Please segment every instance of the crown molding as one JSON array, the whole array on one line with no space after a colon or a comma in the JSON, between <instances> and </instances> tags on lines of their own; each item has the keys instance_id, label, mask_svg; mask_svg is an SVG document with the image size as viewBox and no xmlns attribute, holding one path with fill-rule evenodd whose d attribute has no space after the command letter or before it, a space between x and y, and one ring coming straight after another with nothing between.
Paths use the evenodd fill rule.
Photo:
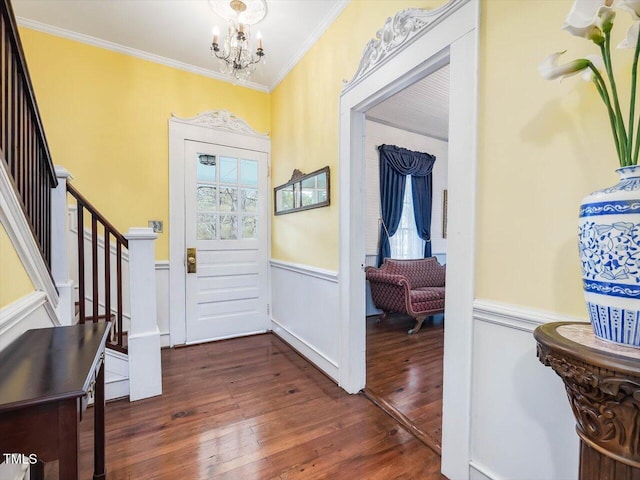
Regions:
<instances>
[{"instance_id":1,"label":"crown molding","mask_svg":"<svg viewBox=\"0 0 640 480\"><path fill-rule=\"evenodd\" d=\"M171 120L190 125L201 126L209 128L215 128L262 138L269 138L269 132L261 133L256 131L249 126L246 121L225 110L213 110L201 113L193 117L185 118L180 117L173 113L171 115Z\"/></svg>"},{"instance_id":2,"label":"crown molding","mask_svg":"<svg viewBox=\"0 0 640 480\"><path fill-rule=\"evenodd\" d=\"M302 59L311 48L315 44L351 1L352 0L342 0L337 2L323 23L318 26L315 30L300 47L296 54L292 55L291 59L285 67L281 70L273 84L270 88L272 92L284 79Z\"/></svg>"},{"instance_id":3,"label":"crown molding","mask_svg":"<svg viewBox=\"0 0 640 480\"><path fill-rule=\"evenodd\" d=\"M453 13L471 0L451 0L442 6L432 10L411 8L398 12L393 18L388 17L383 27L376 32L376 38L369 41L365 47L359 66L351 80L344 83L343 93L349 90L390 59Z\"/></svg>"},{"instance_id":4,"label":"crown molding","mask_svg":"<svg viewBox=\"0 0 640 480\"><path fill-rule=\"evenodd\" d=\"M228 83L232 83L229 78L216 71L199 67L143 51L132 48L119 44L36 21L21 17L17 17L18 26L30 29L97 47L149 61L180 70L214 79ZM235 83L235 85L248 88L262 92L269 93L270 89L264 85L253 82Z\"/></svg>"}]
</instances>

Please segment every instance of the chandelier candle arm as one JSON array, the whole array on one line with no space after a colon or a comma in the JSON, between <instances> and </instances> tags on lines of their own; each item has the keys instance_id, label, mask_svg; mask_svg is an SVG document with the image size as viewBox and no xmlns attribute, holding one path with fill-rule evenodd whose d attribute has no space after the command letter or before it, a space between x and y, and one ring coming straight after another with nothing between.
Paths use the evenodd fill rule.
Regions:
<instances>
[{"instance_id":1,"label":"chandelier candle arm","mask_svg":"<svg viewBox=\"0 0 640 480\"><path fill-rule=\"evenodd\" d=\"M219 60L221 72L237 80L243 81L248 79L255 69L255 65L260 62L265 55L262 36L259 31L256 35L256 47L255 54L251 52L252 46L250 26L263 19L266 14L266 2L262 0L210 0L211 7L220 15L227 20L227 32L220 40L220 31L216 25L213 30L213 37L210 49L212 55ZM257 8L257 12L252 12L251 7ZM244 22L243 18L253 20Z\"/></svg>"}]
</instances>

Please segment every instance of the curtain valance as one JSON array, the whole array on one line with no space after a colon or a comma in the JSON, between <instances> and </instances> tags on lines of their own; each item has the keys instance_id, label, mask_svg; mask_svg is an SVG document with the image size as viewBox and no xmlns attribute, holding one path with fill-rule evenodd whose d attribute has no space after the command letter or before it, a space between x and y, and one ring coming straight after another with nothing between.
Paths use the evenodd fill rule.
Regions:
<instances>
[{"instance_id":1,"label":"curtain valance","mask_svg":"<svg viewBox=\"0 0 640 480\"><path fill-rule=\"evenodd\" d=\"M432 171L436 158L431 154L413 151L393 145L382 144L378 147L379 155L381 206L381 213L382 221L378 254L378 267L382 264L383 260L391 255L389 238L396 233L402 213L405 188L406 176L411 176L415 220L418 234L425 242L424 257L431 256L431 241L430 237L431 219L432 185Z\"/></svg>"}]
</instances>

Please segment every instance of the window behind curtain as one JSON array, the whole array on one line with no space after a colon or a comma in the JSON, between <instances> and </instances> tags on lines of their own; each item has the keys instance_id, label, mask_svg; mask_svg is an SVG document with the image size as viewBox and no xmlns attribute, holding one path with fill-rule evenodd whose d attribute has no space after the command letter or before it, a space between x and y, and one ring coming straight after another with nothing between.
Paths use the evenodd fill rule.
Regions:
<instances>
[{"instance_id":1,"label":"window behind curtain","mask_svg":"<svg viewBox=\"0 0 640 480\"><path fill-rule=\"evenodd\" d=\"M391 254L391 258L406 259L423 258L424 252L424 241L418 236L414 216L411 181L411 176L407 174L405 192L403 202L403 209L400 223L395 235L390 238Z\"/></svg>"}]
</instances>

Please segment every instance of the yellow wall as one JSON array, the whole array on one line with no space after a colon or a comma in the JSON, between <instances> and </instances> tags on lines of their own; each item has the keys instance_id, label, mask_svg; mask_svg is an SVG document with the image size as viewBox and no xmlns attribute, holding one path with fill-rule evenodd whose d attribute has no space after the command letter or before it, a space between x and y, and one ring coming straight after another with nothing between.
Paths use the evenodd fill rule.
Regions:
<instances>
[{"instance_id":1,"label":"yellow wall","mask_svg":"<svg viewBox=\"0 0 640 480\"><path fill-rule=\"evenodd\" d=\"M171 111L187 116L209 109L227 109L248 120L257 131L272 130L272 187L287 181L295 167L307 173L328 164L332 171L332 206L273 218L273 258L330 269L338 268L338 110L342 79L350 79L357 67L365 44L394 12L411 6L436 7L444 1L353 0L318 42L270 96L129 57L22 29L23 40L54 158L73 172L81 189L95 188L94 201L122 228L146 224L147 218L167 219L167 120ZM568 49L567 60L595 50L586 42L560 30L572 0L486 0L481 2L479 95L476 297L584 317L576 242L577 209L583 195L615 182L615 154L604 110L592 86L573 77L561 83L544 81L537 73L537 64L551 52ZM623 36L630 19L620 11L615 36ZM167 258L167 233L160 238L157 258ZM630 51L616 54L626 63L628 67Z\"/></svg>"},{"instance_id":2,"label":"yellow wall","mask_svg":"<svg viewBox=\"0 0 640 480\"><path fill-rule=\"evenodd\" d=\"M9 238L3 225L0 223L0 308L8 305L14 301L34 291L35 289L24 268Z\"/></svg>"},{"instance_id":3,"label":"yellow wall","mask_svg":"<svg viewBox=\"0 0 640 480\"><path fill-rule=\"evenodd\" d=\"M432 8L442 5L444 1L353 0L302 60L272 93L272 182L274 186L287 182L295 168L307 173L329 165L331 169L331 206L272 218L272 256L276 259L334 270L338 269L338 162L339 100L343 79L350 80L358 67L364 47L388 18L400 10L413 7Z\"/></svg>"},{"instance_id":4,"label":"yellow wall","mask_svg":"<svg viewBox=\"0 0 640 480\"><path fill-rule=\"evenodd\" d=\"M228 110L243 118L257 131L269 131L271 119L269 94L245 88L165 66L23 28L20 33L54 162L67 168L74 177L73 183L116 227L125 232L131 227L147 227L147 220L164 220L164 231L156 241L156 259L168 259L168 184L168 121L172 112L185 118L210 110Z\"/></svg>"},{"instance_id":5,"label":"yellow wall","mask_svg":"<svg viewBox=\"0 0 640 480\"><path fill-rule=\"evenodd\" d=\"M479 123L476 297L585 317L577 247L577 212L581 198L591 191L615 183L616 159L606 114L592 85L573 77L561 83L542 80L536 67L548 54L568 48L567 60L597 51L589 43L560 30L573 0L484 0L481 4L479 87ZM307 172L328 164L332 167L332 207L273 218L273 258L332 269L338 266L338 214L337 201L338 111L341 80L352 78L365 44L394 12L410 6L435 7L445 2L391 2L354 0L290 75L272 92L273 184L286 182L294 167ZM615 45L625 33L630 19L622 11L618 14ZM627 67L632 53L625 51L616 54Z\"/></svg>"},{"instance_id":6,"label":"yellow wall","mask_svg":"<svg viewBox=\"0 0 640 480\"><path fill-rule=\"evenodd\" d=\"M550 53L568 49L565 61L598 51L594 44L559 30L573 2L566 0L540 1L518 0L491 0L483 2L480 44L480 82L478 227L476 297L484 298L577 316L586 317L581 287L577 242L577 213L582 198L590 192L616 183L617 160L606 113L593 85L574 76L561 82L543 80L537 73L537 64ZM616 59L625 78L621 85L624 92L628 91L628 74L632 50L616 51ZM631 18L623 12L618 12L614 46L625 34Z\"/></svg>"}]
</instances>

